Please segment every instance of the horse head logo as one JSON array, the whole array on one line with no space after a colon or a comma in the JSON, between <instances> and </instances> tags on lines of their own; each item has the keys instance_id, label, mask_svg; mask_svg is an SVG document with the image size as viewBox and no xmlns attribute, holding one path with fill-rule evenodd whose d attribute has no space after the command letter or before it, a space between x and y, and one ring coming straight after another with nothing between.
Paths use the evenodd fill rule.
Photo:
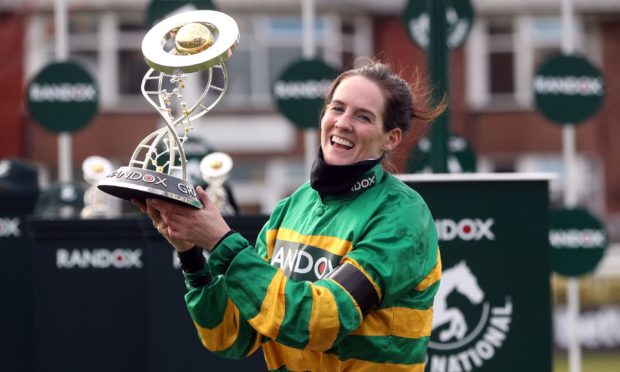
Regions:
<instances>
[{"instance_id":1,"label":"horse head logo","mask_svg":"<svg viewBox=\"0 0 620 372\"><path fill-rule=\"evenodd\" d=\"M440 286L434 300L434 314L432 326L433 330L442 325L448 323L448 328L441 331L438 336L440 341L445 342L453 339L460 340L464 338L467 333L468 329L467 323L463 314L460 309L453 307L449 308L447 302L447 298L454 290L463 295L473 304L480 304L484 298L484 293L479 286L476 278L467 265L465 261L462 261L443 272Z\"/></svg>"}]
</instances>

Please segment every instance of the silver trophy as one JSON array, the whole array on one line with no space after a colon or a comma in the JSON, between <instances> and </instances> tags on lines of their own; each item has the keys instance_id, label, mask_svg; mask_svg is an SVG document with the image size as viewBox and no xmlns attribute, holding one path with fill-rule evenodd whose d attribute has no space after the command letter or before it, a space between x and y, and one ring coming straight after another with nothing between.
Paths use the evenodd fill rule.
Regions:
<instances>
[{"instance_id":1,"label":"silver trophy","mask_svg":"<svg viewBox=\"0 0 620 372\"><path fill-rule=\"evenodd\" d=\"M228 154L221 152L214 152L204 157L200 162L200 170L203 179L208 185L205 191L212 202L222 215L234 215L235 211L228 197L227 191L224 185L229 176L233 166L233 160Z\"/></svg>"},{"instance_id":2,"label":"silver trophy","mask_svg":"<svg viewBox=\"0 0 620 372\"><path fill-rule=\"evenodd\" d=\"M105 177L111 173L113 169L112 164L105 158L98 156L90 156L83 161L82 168L84 179L89 186L84 193L84 206L80 213L80 217L85 219L94 218L114 218L120 216L120 203L109 195L104 193L97 188L97 184Z\"/></svg>"},{"instance_id":3,"label":"silver trophy","mask_svg":"<svg viewBox=\"0 0 620 372\"><path fill-rule=\"evenodd\" d=\"M192 122L209 112L223 97L228 85L228 76L224 61L232 55L239 43L239 32L237 24L230 16L216 11L200 10L181 13L165 19L148 31L142 42L142 50L146 63L151 67L144 77L141 86L142 94L164 119L166 126L146 136L135 150L128 165L120 168L110 174L98 184L99 189L109 194L128 200L135 198L141 199L157 197L202 209L202 204L196 194L194 186L187 179L187 161L183 147L192 128ZM193 104L187 103L184 95L186 86L190 81L189 73L207 81L198 99Z\"/></svg>"}]
</instances>

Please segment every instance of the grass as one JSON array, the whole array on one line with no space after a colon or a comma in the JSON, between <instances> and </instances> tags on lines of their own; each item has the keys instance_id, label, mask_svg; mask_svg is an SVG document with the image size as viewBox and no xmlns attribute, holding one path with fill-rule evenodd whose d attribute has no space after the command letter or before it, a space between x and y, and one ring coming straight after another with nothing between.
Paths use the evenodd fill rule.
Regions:
<instances>
[{"instance_id":1,"label":"grass","mask_svg":"<svg viewBox=\"0 0 620 372\"><path fill-rule=\"evenodd\" d=\"M616 350L607 352L601 351L595 352L582 350L582 365L581 372L620 372L620 353ZM569 372L568 360L568 356L566 352L556 352L554 355L554 359L553 372Z\"/></svg>"}]
</instances>

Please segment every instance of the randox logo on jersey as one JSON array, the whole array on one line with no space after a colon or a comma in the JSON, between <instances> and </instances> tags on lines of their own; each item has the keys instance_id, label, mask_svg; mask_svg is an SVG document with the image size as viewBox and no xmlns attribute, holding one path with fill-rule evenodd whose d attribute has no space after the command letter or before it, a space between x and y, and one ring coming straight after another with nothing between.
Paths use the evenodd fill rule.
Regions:
<instances>
[{"instance_id":1,"label":"randox logo on jersey","mask_svg":"<svg viewBox=\"0 0 620 372\"><path fill-rule=\"evenodd\" d=\"M487 362L493 359L499 350L503 347L511 329L513 309L512 298L506 295L502 301L491 300L475 274L464 260L444 270L442 276L442 281L434 301L434 313L431 337L429 341L430 356L427 362L427 371L434 372L471 371L484 366ZM468 311L463 310L463 306L456 306L447 300L453 292L457 292L465 297Z\"/></svg>"},{"instance_id":2,"label":"randox logo on jersey","mask_svg":"<svg viewBox=\"0 0 620 372\"><path fill-rule=\"evenodd\" d=\"M136 250L118 248L113 250L107 249L58 249L56 252L56 266L60 269L109 269L107 268L121 269L142 268L143 264L141 260L142 252L141 248Z\"/></svg>"},{"instance_id":3,"label":"randox logo on jersey","mask_svg":"<svg viewBox=\"0 0 620 372\"><path fill-rule=\"evenodd\" d=\"M485 239L488 240L494 240L495 236L492 230L492 227L495 221L491 218L484 220L477 218L465 218L458 221L456 221L449 219L439 219L435 220L436 227L439 241L450 241L458 238L466 241L473 240L477 241Z\"/></svg>"},{"instance_id":4,"label":"randox logo on jersey","mask_svg":"<svg viewBox=\"0 0 620 372\"><path fill-rule=\"evenodd\" d=\"M297 280L305 280L313 282L323 278L334 270L339 263L342 257L316 247L306 245L299 243L280 240L276 240L273 257L271 259L271 265L282 269L287 277Z\"/></svg>"},{"instance_id":5,"label":"randox logo on jersey","mask_svg":"<svg viewBox=\"0 0 620 372\"><path fill-rule=\"evenodd\" d=\"M0 218L0 238L17 237L21 236L21 232L19 227L20 225L20 218Z\"/></svg>"},{"instance_id":6,"label":"randox logo on jersey","mask_svg":"<svg viewBox=\"0 0 620 372\"><path fill-rule=\"evenodd\" d=\"M351 187L350 192L354 192L366 189L376 184L376 175L372 175L372 176L366 178L362 180L357 182Z\"/></svg>"}]
</instances>

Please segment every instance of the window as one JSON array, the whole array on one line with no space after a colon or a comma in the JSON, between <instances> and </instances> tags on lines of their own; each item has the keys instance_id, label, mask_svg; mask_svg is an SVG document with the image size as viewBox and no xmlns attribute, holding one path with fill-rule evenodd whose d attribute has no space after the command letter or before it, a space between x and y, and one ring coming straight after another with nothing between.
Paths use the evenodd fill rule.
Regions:
<instances>
[{"instance_id":1,"label":"window","mask_svg":"<svg viewBox=\"0 0 620 372\"><path fill-rule=\"evenodd\" d=\"M561 51L563 33L560 15L540 16L519 15L517 16L504 16L480 17L474 25L467 45L466 56L467 102L473 109L497 109L532 108L533 96L531 88L531 80L537 69L551 56ZM585 29L582 21L578 18L575 22L575 50L584 52L589 57L597 58L597 43L591 31ZM589 42L583 42L588 37Z\"/></svg>"},{"instance_id":2,"label":"window","mask_svg":"<svg viewBox=\"0 0 620 372\"><path fill-rule=\"evenodd\" d=\"M69 58L82 62L99 84L102 110L147 111L151 109L142 96L140 90L142 79L150 67L145 63L141 50L142 40L147 31L144 18L144 12L132 10L115 11L72 11L69 15ZM240 29L240 45L236 52L226 63L229 78L227 93L215 109L241 111L253 110L266 111L273 110L271 87L274 81L288 64L302 56L303 25L300 14L290 15L240 14L233 15ZM368 55L372 38L367 37L371 23L367 16L354 15L316 15L314 29L315 55L326 60L337 68L359 55ZM40 14L46 24L42 27L33 27L44 50L30 50L34 65L43 65L54 58L53 16ZM205 81L204 72L201 78Z\"/></svg>"},{"instance_id":3,"label":"window","mask_svg":"<svg viewBox=\"0 0 620 372\"><path fill-rule=\"evenodd\" d=\"M488 62L490 70L489 89L492 96L511 94L514 92L514 55L512 43L513 32L510 20L489 23L489 45Z\"/></svg>"}]
</instances>

